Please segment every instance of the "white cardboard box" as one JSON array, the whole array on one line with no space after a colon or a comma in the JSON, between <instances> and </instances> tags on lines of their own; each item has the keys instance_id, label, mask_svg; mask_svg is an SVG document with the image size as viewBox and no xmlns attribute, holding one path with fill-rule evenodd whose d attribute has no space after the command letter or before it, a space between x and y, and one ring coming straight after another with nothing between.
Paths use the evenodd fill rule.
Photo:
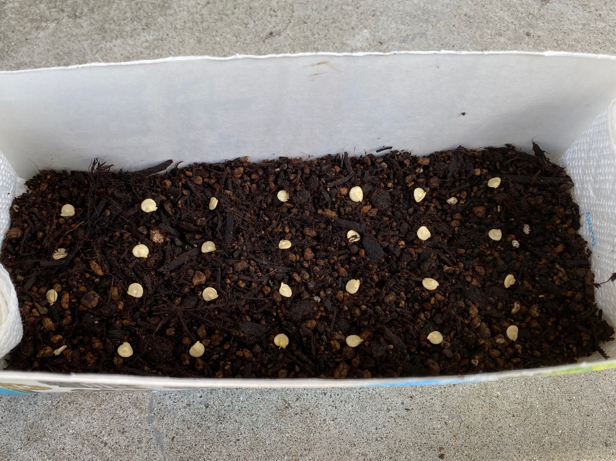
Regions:
<instances>
[{"instance_id":1,"label":"white cardboard box","mask_svg":"<svg viewBox=\"0 0 616 461\"><path fill-rule=\"evenodd\" d=\"M561 161L577 170L572 173L584 221L581 232L593 245L593 268L599 280L611 270L616 238L609 230L614 222L609 201L595 200L592 171L602 171L603 192L612 193L616 169L610 170L612 112L607 112L616 94L616 57L565 53L524 53L402 52L347 54L326 53L276 56L192 57L114 64L93 64L63 68L0 72L0 148L20 178L29 178L39 169L87 169L92 159L99 158L122 169L140 169L171 158L187 162L212 162L244 156L256 161L275 156L316 156L345 151L358 155L387 146L410 150L417 156L462 145L473 148L509 143L528 151L533 139L557 161L595 120L595 124ZM0 393L143 389L181 389L215 387L321 387L394 386L486 381L512 377L556 374L616 367L616 359L529 370L450 377L353 380L256 380L153 378L112 375L71 375L0 371ZM611 324L616 324L616 289L606 288L596 300ZM616 352L612 343L605 350Z\"/></svg>"}]
</instances>

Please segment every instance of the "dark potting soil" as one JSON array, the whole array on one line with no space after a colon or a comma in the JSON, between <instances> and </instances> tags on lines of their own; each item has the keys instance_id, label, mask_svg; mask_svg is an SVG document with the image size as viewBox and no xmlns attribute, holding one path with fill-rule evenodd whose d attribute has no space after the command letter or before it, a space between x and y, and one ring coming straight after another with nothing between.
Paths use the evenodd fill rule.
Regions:
<instances>
[{"instance_id":1,"label":"dark potting soil","mask_svg":"<svg viewBox=\"0 0 616 461\"><path fill-rule=\"evenodd\" d=\"M242 159L218 164L196 164L159 174L156 168L133 173L115 172L96 161L90 172L41 172L27 183L30 192L15 199L11 214L12 223L0 255L17 289L24 326L24 341L10 354L9 369L57 372L93 372L192 377L328 377L343 378L445 375L516 369L568 363L597 351L614 333L596 308L587 244L577 232L581 217L569 191L573 184L562 168L543 159L506 147L472 151L461 148L420 158L397 151L381 157L336 155L307 161L285 158L253 164ZM148 258L136 258L131 251L139 243L149 248ZM137 299L126 292L133 282L142 285L144 295ZM121 358L116 349L125 342L131 344L133 356ZM150 197L159 208L151 213L142 212L141 203ZM201 295L207 286L216 289L218 298L206 302ZM349 198L354 185L362 187L363 201L355 202ZM198 340L205 348L200 358L188 353ZM74 217L59 216L64 204L74 205ZM345 290L350 279L361 282L355 295ZM279 333L289 338L285 349L273 343ZM416 233L424 225L432 235L424 242ZM364 341L352 348L345 341L354 334ZM215 242L215 252L201 253L205 241ZM426 277L439 282L433 291L423 286ZM282 282L292 290L291 298L279 294ZM347 231L356 230L362 240L349 242ZM427 193L420 203L413 198L417 187ZM290 193L287 203L277 199L281 189ZM499 188L487 186L493 177L502 179ZM60 260L52 257L62 247L68 255ZM488 236L493 229L502 231L500 241ZM280 240L290 240L291 248L279 249ZM47 300L49 290L57 291L57 301ZM508 274L516 279L512 286L504 287ZM210 211L210 197L218 199L217 207Z\"/></svg>"}]
</instances>

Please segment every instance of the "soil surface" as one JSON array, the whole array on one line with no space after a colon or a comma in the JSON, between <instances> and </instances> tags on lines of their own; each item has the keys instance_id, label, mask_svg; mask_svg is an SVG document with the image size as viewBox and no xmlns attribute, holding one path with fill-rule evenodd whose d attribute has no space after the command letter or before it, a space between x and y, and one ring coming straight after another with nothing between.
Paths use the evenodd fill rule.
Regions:
<instances>
[{"instance_id":1,"label":"soil surface","mask_svg":"<svg viewBox=\"0 0 616 461\"><path fill-rule=\"evenodd\" d=\"M24 341L10 354L9 369L195 377L285 378L298 377L356 378L463 374L564 364L599 350L599 343L610 340L614 332L596 307L587 244L578 233L580 213L570 194L572 183L562 168L548 162L537 147L533 156L505 147L472 151L460 148L420 158L405 152L392 152L381 157L336 155L307 161L286 158L254 164L243 159L217 164L195 164L161 173L155 168L134 173L116 172L95 161L90 172L41 172L27 183L30 192L15 199L11 212L12 223L2 248L1 259L16 285L24 326ZM140 243L150 249L147 259L134 257L133 248ZM125 341L131 345L133 356L121 358L117 351ZM208 286L217 290L218 298L206 302L201 295ZM157 211L143 212L140 204L148 198L157 203ZM133 282L144 288L139 299L126 292ZM189 354L197 340L205 347L200 358ZM60 217L64 204L74 205L75 216ZM289 338L286 349L273 344L279 333ZM353 202L351 188L361 186L363 201ZM200 249L205 241L213 241L217 250L204 254ZM348 335L358 335L361 342L356 348L346 344ZM361 282L355 295L346 291L349 280ZM417 237L422 225L432 234L426 241ZM350 243L346 233L354 229L362 239ZM439 282L433 291L424 286L426 277ZM291 297L280 296L283 282L291 289ZM417 187L426 193L421 203L414 200ZM278 200L281 189L290 193L288 202ZM500 241L488 237L494 229L502 231ZM498 188L487 186L493 177L502 179ZM280 240L290 240L291 248L279 249ZM52 257L60 248L67 252L61 260ZM516 281L506 289L505 280L510 274ZM219 202L211 211L212 196Z\"/></svg>"}]
</instances>

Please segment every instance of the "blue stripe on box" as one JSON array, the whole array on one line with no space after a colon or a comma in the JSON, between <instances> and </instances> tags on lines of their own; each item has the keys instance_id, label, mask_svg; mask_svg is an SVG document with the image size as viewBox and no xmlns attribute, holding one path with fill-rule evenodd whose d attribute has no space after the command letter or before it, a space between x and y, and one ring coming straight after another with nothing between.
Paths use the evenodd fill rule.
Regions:
<instances>
[{"instance_id":1,"label":"blue stripe on box","mask_svg":"<svg viewBox=\"0 0 616 461\"><path fill-rule=\"evenodd\" d=\"M28 395L28 393L21 392L8 389L7 389L0 387L0 396L5 395Z\"/></svg>"}]
</instances>

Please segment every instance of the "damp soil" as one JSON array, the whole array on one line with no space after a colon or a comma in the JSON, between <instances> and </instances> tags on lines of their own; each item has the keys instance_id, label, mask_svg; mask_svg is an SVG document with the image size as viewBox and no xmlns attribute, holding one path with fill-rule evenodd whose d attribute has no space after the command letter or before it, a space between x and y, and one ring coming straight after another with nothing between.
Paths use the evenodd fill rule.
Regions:
<instances>
[{"instance_id":1,"label":"damp soil","mask_svg":"<svg viewBox=\"0 0 616 461\"><path fill-rule=\"evenodd\" d=\"M217 164L165 165L138 172L117 172L96 161L89 172L43 171L27 182L29 192L15 199L11 212L11 227L5 238L0 258L16 286L24 327L24 339L10 355L9 369L62 373L75 372L192 377L281 378L359 378L463 374L565 364L600 350L600 343L611 339L614 332L597 310L588 246L578 232L581 214L570 193L573 184L562 168L547 161L538 146L533 156L508 147L477 150L455 149L420 158L396 150L380 157L338 155L309 160L283 158L254 164L242 159ZM139 243L149 247L148 258L136 258L131 250ZM135 282L144 287L141 299L129 296L126 289ZM116 351L123 342L131 343L133 356L121 358ZM153 198L159 209L148 214L141 210L141 202ZM219 297L206 303L201 294L206 287L216 288ZM354 186L361 186L364 200L354 203L348 194ZM201 357L192 357L188 350L199 340L206 350ZM275 346L273 338L282 332L290 341L285 349ZM76 211L73 217L60 217L61 206L71 203ZM353 349L345 343L348 335L358 335L364 341ZM348 280L361 281L356 294L345 291ZM424 288L423 280L430 277L440 284L434 291ZM420 240L416 232L423 225L431 232L429 240ZM437 330L444 340L434 345L426 337ZM205 241L215 242L215 252L201 253ZM291 298L279 294L282 282L292 288ZM498 242L488 236L490 229L500 229L502 237ZM281 203L276 194L283 189L289 192L290 200ZM515 342L506 333L511 325L519 327ZM427 193L420 203L413 196L417 187ZM360 241L349 242L348 230L359 232ZM47 292L53 289L58 293L56 302L48 303ZM501 177L499 188L488 187L489 179ZM516 283L506 289L503 280L513 274ZM52 257L62 247L68 255L60 260ZM291 241L290 249L278 249L282 239ZM212 196L219 202L213 211L209 206Z\"/></svg>"}]
</instances>

